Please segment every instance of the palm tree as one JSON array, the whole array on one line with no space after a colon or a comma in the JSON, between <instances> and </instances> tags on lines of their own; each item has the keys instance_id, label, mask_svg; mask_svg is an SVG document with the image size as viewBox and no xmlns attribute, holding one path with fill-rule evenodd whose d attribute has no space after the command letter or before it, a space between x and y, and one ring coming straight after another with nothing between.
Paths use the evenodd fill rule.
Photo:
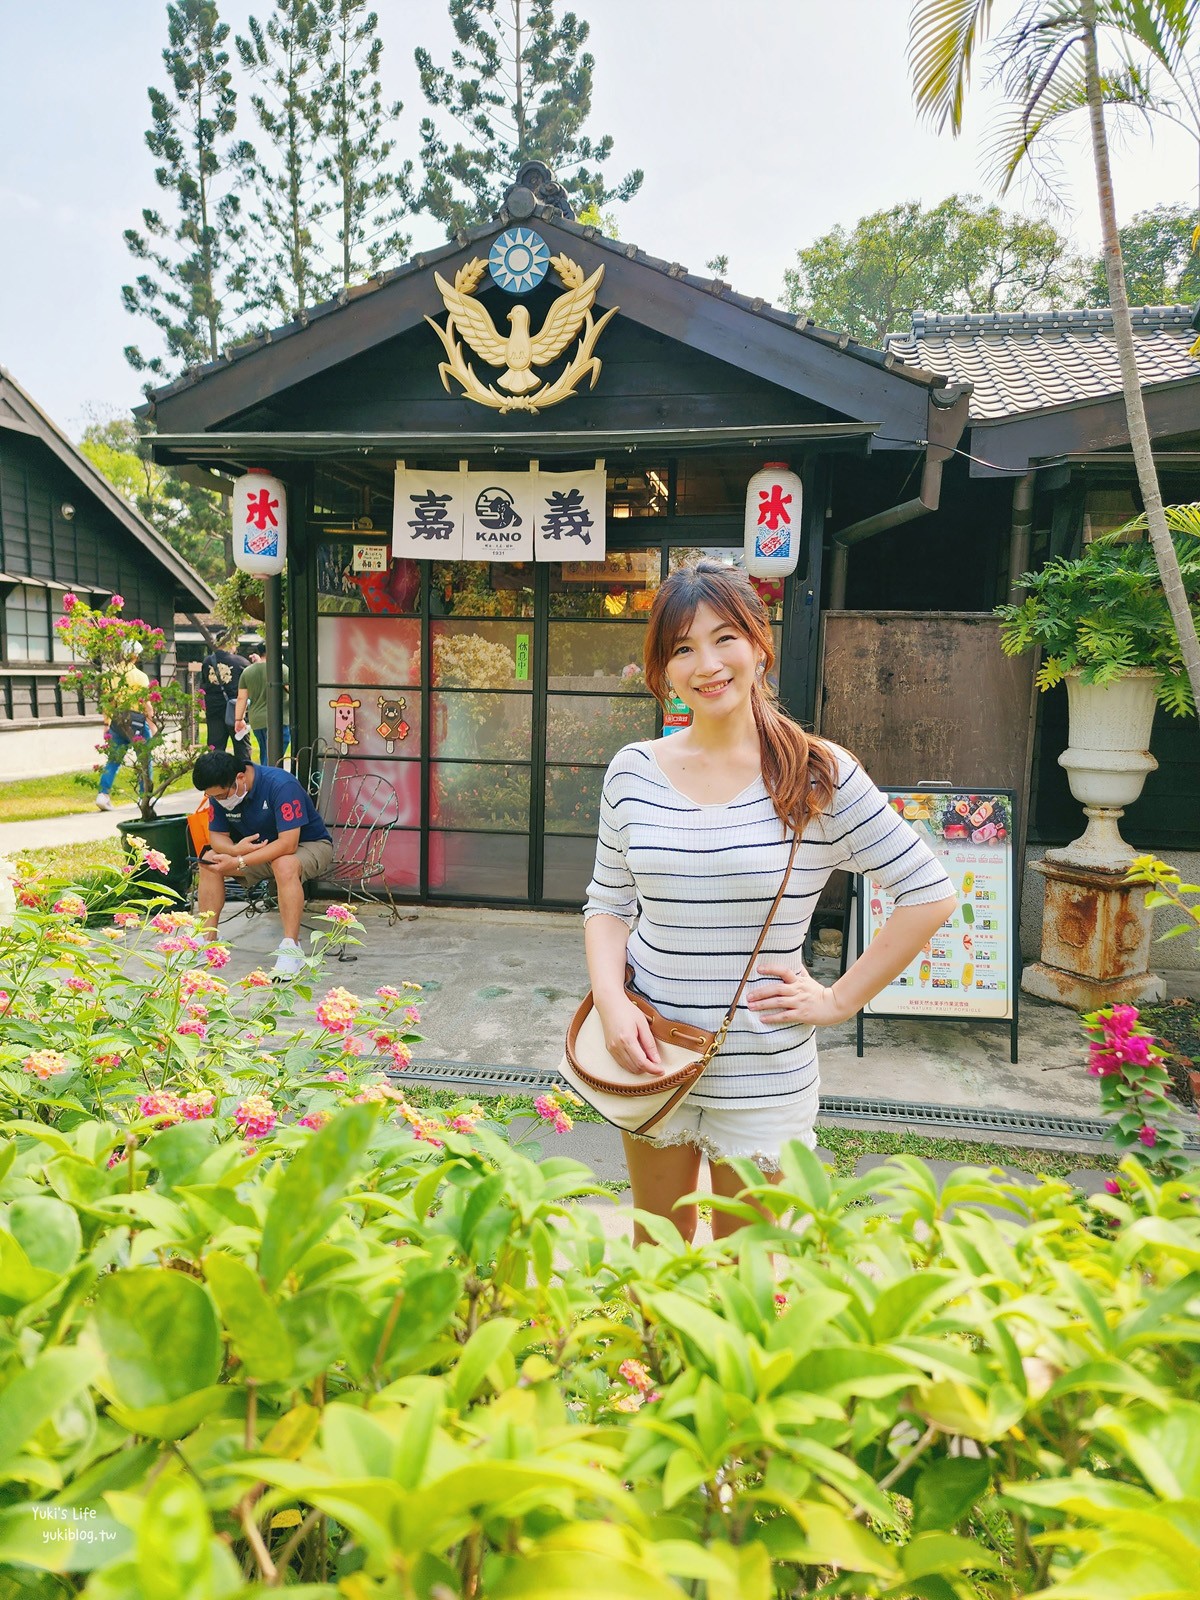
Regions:
<instances>
[{"instance_id":1,"label":"palm tree","mask_svg":"<svg viewBox=\"0 0 1200 1600\"><path fill-rule=\"evenodd\" d=\"M994 51L1012 112L997 129L993 150L1002 193L1040 140L1066 115L1087 109L1102 233L1102 248L1131 445L1150 538L1192 690L1200 707L1200 646L1163 507L1141 391L1117 223L1105 117L1105 103L1137 104L1135 89L1142 62L1149 61L1176 75L1200 22L1200 0L1020 0L999 37ZM915 0L910 21L909 51L916 107L940 130L948 125L955 136L961 133L965 98L973 67L990 30L995 0ZM1117 68L1104 73L1100 66L1101 39L1116 50Z\"/></svg>"}]
</instances>

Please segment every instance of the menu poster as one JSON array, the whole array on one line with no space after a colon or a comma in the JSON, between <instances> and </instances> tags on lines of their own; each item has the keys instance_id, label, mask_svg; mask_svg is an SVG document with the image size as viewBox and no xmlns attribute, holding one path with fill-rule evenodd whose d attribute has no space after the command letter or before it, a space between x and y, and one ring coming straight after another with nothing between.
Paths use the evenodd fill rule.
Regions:
<instances>
[{"instance_id":1,"label":"menu poster","mask_svg":"<svg viewBox=\"0 0 1200 1600\"><path fill-rule=\"evenodd\" d=\"M864 1008L870 1015L972 1019L1013 1020L1016 989L1014 863L1014 797L1010 791L905 791L884 789L888 802L921 836L952 881L958 900L955 910L911 963ZM860 902L862 949L879 931L895 906L891 893L867 877Z\"/></svg>"}]
</instances>

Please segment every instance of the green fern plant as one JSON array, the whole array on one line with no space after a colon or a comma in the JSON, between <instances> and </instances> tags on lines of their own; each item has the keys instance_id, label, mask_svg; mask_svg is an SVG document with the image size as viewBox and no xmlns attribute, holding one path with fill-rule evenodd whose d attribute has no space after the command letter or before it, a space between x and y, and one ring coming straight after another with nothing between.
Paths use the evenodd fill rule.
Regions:
<instances>
[{"instance_id":1,"label":"green fern plant","mask_svg":"<svg viewBox=\"0 0 1200 1600\"><path fill-rule=\"evenodd\" d=\"M1016 655L1040 647L1044 655L1036 680L1041 690L1050 689L1076 670L1087 683L1109 683L1141 668L1155 671L1157 700L1172 715L1184 717L1196 709L1152 548L1147 541L1126 542L1121 535L1145 530L1143 515L1116 532L1091 541L1077 559L1054 558L1040 572L1023 574L1018 584L1028 592L1022 603L995 608L1001 623L1001 645L1007 655ZM1200 624L1200 502L1166 508L1192 613Z\"/></svg>"}]
</instances>

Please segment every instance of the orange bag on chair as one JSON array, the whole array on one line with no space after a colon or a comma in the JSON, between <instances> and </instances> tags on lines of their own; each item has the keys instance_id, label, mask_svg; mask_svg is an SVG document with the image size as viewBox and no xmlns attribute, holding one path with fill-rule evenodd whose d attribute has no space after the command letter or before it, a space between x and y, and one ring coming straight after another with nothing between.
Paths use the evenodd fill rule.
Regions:
<instances>
[{"instance_id":1,"label":"orange bag on chair","mask_svg":"<svg viewBox=\"0 0 1200 1600\"><path fill-rule=\"evenodd\" d=\"M210 826L212 818L211 802L207 798L196 812L188 814L186 823L193 856L198 860L210 842Z\"/></svg>"}]
</instances>

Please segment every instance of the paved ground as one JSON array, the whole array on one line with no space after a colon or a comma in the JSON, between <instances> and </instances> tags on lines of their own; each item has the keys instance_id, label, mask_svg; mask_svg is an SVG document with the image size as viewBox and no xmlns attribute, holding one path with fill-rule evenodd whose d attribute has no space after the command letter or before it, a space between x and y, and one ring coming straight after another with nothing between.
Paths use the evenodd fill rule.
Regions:
<instances>
[{"instance_id":1,"label":"paved ground","mask_svg":"<svg viewBox=\"0 0 1200 1600\"><path fill-rule=\"evenodd\" d=\"M333 964L331 980L358 991L407 978L424 986L422 1058L492 1066L553 1067L560 1057L564 1027L587 987L580 919L573 914L416 907L392 928L372 907L363 913L366 928L357 963ZM1097 1087L1084 1070L1084 1050L1076 1016L1064 1007L1022 999L1020 1063L1009 1064L1007 1026L868 1021L864 1058L856 1058L852 1022L825 1031L821 1046L822 1083L826 1093L1017 1110L1097 1115ZM237 971L268 963L280 935L276 918L234 916L222 928L232 940ZM830 982L837 975L834 964L818 957L813 972Z\"/></svg>"},{"instance_id":2,"label":"paved ground","mask_svg":"<svg viewBox=\"0 0 1200 1600\"><path fill-rule=\"evenodd\" d=\"M372 906L361 911L365 928L355 962L331 963L321 981L361 992L404 979L422 984L423 1042L417 1049L418 1061L551 1070L559 1058L565 1025L587 986L580 919L571 914L414 906L394 926ZM825 1094L1094 1117L1099 1113L1097 1086L1084 1070L1084 1045L1075 1014L1064 1008L1022 997L1019 1063L1009 1063L1007 1026L869 1020L864 1057L856 1057L853 1023L826 1030L821 1046L822 1083ZM44 845L104 837L120 818L136 814L129 806L118 811L0 827L0 855ZM231 905L221 929L234 948L229 977L270 963L281 933L275 915L247 916ZM555 1151L577 1156L610 1182L623 1176L619 1137L607 1125L581 1124L569 1135L552 1140ZM607 1230L619 1231L628 1225L627 1212L600 1202ZM199 797L189 790L168 797L164 810L194 809ZM1093 1188L1101 1181L1081 1153L1081 1184ZM813 972L830 982L837 973L834 964L818 957ZM1036 1142L1005 1134L1007 1143ZM318 926L314 916L305 919L309 930ZM863 1157L863 1169L878 1158Z\"/></svg>"}]
</instances>

